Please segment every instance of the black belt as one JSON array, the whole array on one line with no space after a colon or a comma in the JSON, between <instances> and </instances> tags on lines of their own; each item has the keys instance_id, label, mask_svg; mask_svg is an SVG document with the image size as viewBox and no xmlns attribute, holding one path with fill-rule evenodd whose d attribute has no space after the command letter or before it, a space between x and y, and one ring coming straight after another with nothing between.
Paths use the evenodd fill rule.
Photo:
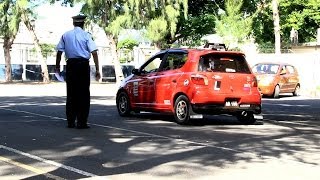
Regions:
<instances>
[{"instance_id":1,"label":"black belt","mask_svg":"<svg viewBox=\"0 0 320 180\"><path fill-rule=\"evenodd\" d=\"M78 62L88 62L89 60L90 59L82 58L70 58L66 61L68 61L72 62L70 61L75 62L77 61Z\"/></svg>"}]
</instances>

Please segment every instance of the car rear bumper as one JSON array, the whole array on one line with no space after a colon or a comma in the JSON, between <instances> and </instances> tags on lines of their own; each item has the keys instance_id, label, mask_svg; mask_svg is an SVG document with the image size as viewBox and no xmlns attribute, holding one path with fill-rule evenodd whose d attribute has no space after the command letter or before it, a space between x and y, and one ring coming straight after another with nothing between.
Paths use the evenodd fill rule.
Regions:
<instances>
[{"instance_id":1,"label":"car rear bumper","mask_svg":"<svg viewBox=\"0 0 320 180\"><path fill-rule=\"evenodd\" d=\"M240 105L235 107L226 107L225 104L191 104L192 109L194 113L201 114L208 114L212 115L217 114L234 114L238 112L244 111L251 112L254 114L261 114L262 110L261 104L254 104L246 103L245 106Z\"/></svg>"}]
</instances>

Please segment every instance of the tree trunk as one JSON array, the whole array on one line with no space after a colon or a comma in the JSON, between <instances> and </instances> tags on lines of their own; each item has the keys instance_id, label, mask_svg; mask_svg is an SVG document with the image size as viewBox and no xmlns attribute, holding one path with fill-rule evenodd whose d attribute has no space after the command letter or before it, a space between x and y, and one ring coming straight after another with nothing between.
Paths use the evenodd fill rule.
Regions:
<instances>
[{"instance_id":1,"label":"tree trunk","mask_svg":"<svg viewBox=\"0 0 320 180\"><path fill-rule=\"evenodd\" d=\"M37 58L38 56L40 59L42 72L43 82L45 83L49 83L50 81L48 70L47 66L46 61L42 53L41 47L40 46L39 41L35 33L34 28L31 24L28 17L23 13L22 16L23 21L30 33L33 39L33 40L37 54Z\"/></svg>"},{"instance_id":2,"label":"tree trunk","mask_svg":"<svg viewBox=\"0 0 320 180\"><path fill-rule=\"evenodd\" d=\"M273 19L274 23L274 27L275 41L275 53L277 54L281 54L281 45L280 28L280 22L278 6L279 4L278 0L272 0Z\"/></svg>"},{"instance_id":3,"label":"tree trunk","mask_svg":"<svg viewBox=\"0 0 320 180\"><path fill-rule=\"evenodd\" d=\"M11 43L9 38L4 38L4 42L3 46L5 62L5 82L12 82L12 75L11 60L11 56L10 51L12 44L13 43Z\"/></svg>"},{"instance_id":4,"label":"tree trunk","mask_svg":"<svg viewBox=\"0 0 320 180\"><path fill-rule=\"evenodd\" d=\"M119 84L120 84L120 83L124 78L123 72L121 66L119 59L116 43L116 40L113 35L111 35L107 34L107 36L110 42L111 54L112 54L113 62L115 70L116 78L116 83Z\"/></svg>"}]
</instances>

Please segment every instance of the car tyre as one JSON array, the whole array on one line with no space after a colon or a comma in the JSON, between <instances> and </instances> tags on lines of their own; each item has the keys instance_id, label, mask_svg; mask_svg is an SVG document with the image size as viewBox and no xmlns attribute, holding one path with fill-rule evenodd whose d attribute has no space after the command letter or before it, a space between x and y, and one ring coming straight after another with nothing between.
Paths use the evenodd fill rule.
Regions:
<instances>
[{"instance_id":1,"label":"car tyre","mask_svg":"<svg viewBox=\"0 0 320 180\"><path fill-rule=\"evenodd\" d=\"M252 112L241 111L243 112L238 113L236 117L237 117L238 121L239 121L244 124L248 125L253 124L256 122L256 118L255 120L254 116Z\"/></svg>"},{"instance_id":2,"label":"car tyre","mask_svg":"<svg viewBox=\"0 0 320 180\"><path fill-rule=\"evenodd\" d=\"M298 84L295 88L294 93L293 91L293 96L299 96L300 94L300 87Z\"/></svg>"},{"instance_id":3,"label":"car tyre","mask_svg":"<svg viewBox=\"0 0 320 180\"><path fill-rule=\"evenodd\" d=\"M273 97L274 98L279 98L280 90L280 86L278 85L276 85L274 90Z\"/></svg>"},{"instance_id":4,"label":"car tyre","mask_svg":"<svg viewBox=\"0 0 320 180\"><path fill-rule=\"evenodd\" d=\"M178 124L185 125L190 123L190 103L188 98L184 95L180 95L176 100L175 102L174 109L174 116L175 120Z\"/></svg>"},{"instance_id":5,"label":"car tyre","mask_svg":"<svg viewBox=\"0 0 320 180\"><path fill-rule=\"evenodd\" d=\"M130 106L130 101L128 96L127 93L122 91L123 92L121 92L117 95L116 102L117 108L119 115L123 117L131 115L130 114L131 109Z\"/></svg>"}]
</instances>

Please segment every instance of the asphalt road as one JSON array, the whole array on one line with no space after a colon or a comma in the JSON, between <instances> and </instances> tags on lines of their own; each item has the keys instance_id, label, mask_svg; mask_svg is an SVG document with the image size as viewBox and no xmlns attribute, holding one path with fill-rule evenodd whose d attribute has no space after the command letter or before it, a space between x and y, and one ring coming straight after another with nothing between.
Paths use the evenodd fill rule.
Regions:
<instances>
[{"instance_id":1,"label":"asphalt road","mask_svg":"<svg viewBox=\"0 0 320 180\"><path fill-rule=\"evenodd\" d=\"M119 117L115 105L115 94L117 87L111 84L91 84L91 109L89 121L91 128L82 130L66 128L66 120L64 115L65 105L65 83L43 85L39 84L0 84L0 179L120 179L238 179L247 179L320 180L320 100L306 97L299 97L283 96L279 99L263 99L263 109L264 121L259 121L254 125L243 125L238 123L234 117L226 116L209 116L203 120L199 120L190 126L181 126L172 121L174 117L167 115L145 113L128 118Z\"/></svg>"}]
</instances>

